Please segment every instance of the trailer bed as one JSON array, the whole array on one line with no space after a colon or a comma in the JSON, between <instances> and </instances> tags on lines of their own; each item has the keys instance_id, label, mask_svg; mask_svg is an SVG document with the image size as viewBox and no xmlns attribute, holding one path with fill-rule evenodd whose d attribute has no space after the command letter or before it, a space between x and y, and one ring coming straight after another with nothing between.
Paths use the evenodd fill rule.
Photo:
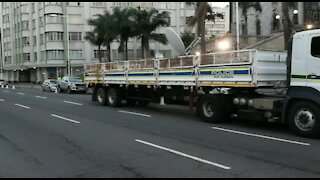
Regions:
<instances>
[{"instance_id":1,"label":"trailer bed","mask_svg":"<svg viewBox=\"0 0 320 180\"><path fill-rule=\"evenodd\" d=\"M210 53L198 56L193 55L187 56L182 56L170 59L155 59L133 60L116 62L92 64L87 64L84 66L85 70L85 82L90 85L99 83L106 84L139 85L172 86L178 85L181 86L194 86L239 87L285 87L286 75L286 52L264 51L252 49L248 50L233 51L216 53Z\"/></svg>"}]
</instances>

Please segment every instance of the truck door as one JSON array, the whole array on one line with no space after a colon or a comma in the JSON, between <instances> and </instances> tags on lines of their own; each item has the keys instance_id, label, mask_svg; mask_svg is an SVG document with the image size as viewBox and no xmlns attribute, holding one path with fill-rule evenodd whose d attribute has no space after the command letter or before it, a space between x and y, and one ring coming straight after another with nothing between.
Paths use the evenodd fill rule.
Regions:
<instances>
[{"instance_id":1,"label":"truck door","mask_svg":"<svg viewBox=\"0 0 320 180\"><path fill-rule=\"evenodd\" d=\"M308 60L307 65L308 63L307 80L308 86L317 89L319 92L320 90L320 34L312 34L311 36L310 34L309 45L309 50L307 54Z\"/></svg>"},{"instance_id":2,"label":"truck door","mask_svg":"<svg viewBox=\"0 0 320 180\"><path fill-rule=\"evenodd\" d=\"M291 60L289 67L291 67L291 72L290 76L291 76L290 82L290 86L300 86L304 87L307 86L307 82L306 75L308 70L307 69L307 59L305 55L307 52L306 46L308 39L300 36L295 35L293 39L291 55Z\"/></svg>"}]
</instances>

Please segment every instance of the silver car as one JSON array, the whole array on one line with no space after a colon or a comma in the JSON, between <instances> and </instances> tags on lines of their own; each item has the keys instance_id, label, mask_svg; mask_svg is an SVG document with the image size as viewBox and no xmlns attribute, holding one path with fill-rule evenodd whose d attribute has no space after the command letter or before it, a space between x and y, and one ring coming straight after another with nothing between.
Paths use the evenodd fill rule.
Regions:
<instances>
[{"instance_id":1,"label":"silver car","mask_svg":"<svg viewBox=\"0 0 320 180\"><path fill-rule=\"evenodd\" d=\"M42 85L42 90L45 91L55 92L57 89L57 81L55 80L50 80L48 79L47 81L46 79Z\"/></svg>"}]
</instances>

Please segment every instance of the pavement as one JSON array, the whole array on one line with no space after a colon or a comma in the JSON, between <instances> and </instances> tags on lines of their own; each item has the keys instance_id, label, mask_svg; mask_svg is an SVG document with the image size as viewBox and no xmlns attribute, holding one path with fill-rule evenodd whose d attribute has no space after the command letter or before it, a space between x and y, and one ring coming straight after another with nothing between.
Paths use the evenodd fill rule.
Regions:
<instances>
[{"instance_id":1,"label":"pavement","mask_svg":"<svg viewBox=\"0 0 320 180\"><path fill-rule=\"evenodd\" d=\"M194 112L190 111L188 107L171 105L161 106L157 104L152 104L144 108L124 105L116 108L100 106L96 103L91 102L91 95L42 92L40 89L24 88L8 89L0 88L0 177L53 178L68 177L77 178L81 177L108 178L190 178L194 177L207 178L224 178L287 177L291 178L320 177L319 154L320 144L319 139L311 139L299 137L292 134L287 127L282 125L243 121L231 119L219 124L212 124L203 122L196 117Z\"/></svg>"}]
</instances>

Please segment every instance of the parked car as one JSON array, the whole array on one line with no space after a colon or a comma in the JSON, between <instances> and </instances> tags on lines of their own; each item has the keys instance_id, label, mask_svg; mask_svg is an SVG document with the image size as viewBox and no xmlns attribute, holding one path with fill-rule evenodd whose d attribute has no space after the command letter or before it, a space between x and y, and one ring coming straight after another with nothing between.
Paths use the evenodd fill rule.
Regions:
<instances>
[{"instance_id":1,"label":"parked car","mask_svg":"<svg viewBox=\"0 0 320 180\"><path fill-rule=\"evenodd\" d=\"M44 91L48 91L53 92L51 91L55 92L57 88L58 85L56 80L54 80L48 79L47 81L46 79L42 85L42 90Z\"/></svg>"},{"instance_id":2,"label":"parked car","mask_svg":"<svg viewBox=\"0 0 320 180\"><path fill-rule=\"evenodd\" d=\"M3 86L7 86L8 84L8 82L2 79L0 79L0 88L3 84Z\"/></svg>"},{"instance_id":3,"label":"parked car","mask_svg":"<svg viewBox=\"0 0 320 180\"><path fill-rule=\"evenodd\" d=\"M86 85L80 78L72 76L64 76L58 83L58 92L62 92L63 91L68 93L69 94L74 93L72 92L77 92L86 93L87 90Z\"/></svg>"}]
</instances>

